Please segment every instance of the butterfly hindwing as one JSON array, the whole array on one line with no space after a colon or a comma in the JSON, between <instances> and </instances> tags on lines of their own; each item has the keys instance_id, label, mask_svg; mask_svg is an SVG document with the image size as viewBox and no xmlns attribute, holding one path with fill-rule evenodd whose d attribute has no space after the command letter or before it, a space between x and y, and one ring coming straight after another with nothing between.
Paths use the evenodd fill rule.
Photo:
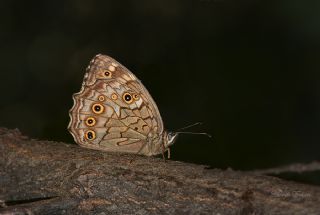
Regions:
<instances>
[{"instance_id":1,"label":"butterfly hindwing","mask_svg":"<svg viewBox=\"0 0 320 215\"><path fill-rule=\"evenodd\" d=\"M117 151L137 153L140 148L147 144L148 138L151 133L157 137L163 130L163 125L161 117L157 107L151 96L142 84L129 70L113 59L104 55L97 55L91 62L87 70L82 87L81 91L73 96L74 101L74 105L70 111L71 120L69 125L69 129L77 143L85 147L108 151ZM139 152L142 154L150 154L149 146Z\"/></svg>"}]
</instances>

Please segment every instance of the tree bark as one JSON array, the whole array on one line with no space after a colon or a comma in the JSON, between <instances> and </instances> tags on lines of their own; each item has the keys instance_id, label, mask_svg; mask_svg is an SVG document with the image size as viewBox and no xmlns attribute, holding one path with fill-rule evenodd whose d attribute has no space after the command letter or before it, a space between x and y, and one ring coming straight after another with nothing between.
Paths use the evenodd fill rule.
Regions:
<instances>
[{"instance_id":1,"label":"tree bark","mask_svg":"<svg viewBox=\"0 0 320 215\"><path fill-rule=\"evenodd\" d=\"M230 170L208 169L204 166L174 161L165 161L160 158L114 153L109 153L85 149L73 144L68 144L60 142L35 140L26 138L17 130L10 130L0 127L0 214L142 214L291 214L320 214L320 191L319 187L292 182L251 172L243 172Z\"/></svg>"}]
</instances>

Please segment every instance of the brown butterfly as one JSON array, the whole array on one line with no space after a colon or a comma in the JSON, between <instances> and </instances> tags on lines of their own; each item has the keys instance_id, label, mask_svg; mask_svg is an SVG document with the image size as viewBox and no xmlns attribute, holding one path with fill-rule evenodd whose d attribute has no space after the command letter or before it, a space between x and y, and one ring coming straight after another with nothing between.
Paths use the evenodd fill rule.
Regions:
<instances>
[{"instance_id":1,"label":"brown butterfly","mask_svg":"<svg viewBox=\"0 0 320 215\"><path fill-rule=\"evenodd\" d=\"M74 139L80 146L98 150L122 152L143 154L148 156L155 155L168 151L170 147L175 141L179 132L168 132L164 129L163 122L156 104L147 90L136 76L125 67L109 56L99 54L94 57L88 66L80 92L73 95L74 104L69 113L71 119L68 128Z\"/></svg>"},{"instance_id":2,"label":"brown butterfly","mask_svg":"<svg viewBox=\"0 0 320 215\"><path fill-rule=\"evenodd\" d=\"M205 133L181 132L167 132L164 128L161 116L156 104L147 90L136 76L125 67L111 57L99 54L92 59L87 69L80 92L73 95L74 104L69 113L71 119L68 128L74 139L80 146L98 150L134 153L150 156L159 154L168 151L168 157L170 157L170 152L169 148L175 141L179 133L200 134L209 135ZM179 129L180 130L188 128L201 123L195 123L195 124Z\"/></svg>"}]
</instances>

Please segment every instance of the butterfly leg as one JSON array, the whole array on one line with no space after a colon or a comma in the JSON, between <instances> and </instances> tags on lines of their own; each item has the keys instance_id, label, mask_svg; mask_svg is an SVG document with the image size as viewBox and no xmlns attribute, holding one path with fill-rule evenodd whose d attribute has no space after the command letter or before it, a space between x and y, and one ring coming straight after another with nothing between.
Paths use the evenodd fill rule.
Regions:
<instances>
[{"instance_id":1,"label":"butterfly leg","mask_svg":"<svg viewBox=\"0 0 320 215\"><path fill-rule=\"evenodd\" d=\"M165 148L163 143L162 145L162 156L164 160L165 161L166 161L165 154Z\"/></svg>"}]
</instances>

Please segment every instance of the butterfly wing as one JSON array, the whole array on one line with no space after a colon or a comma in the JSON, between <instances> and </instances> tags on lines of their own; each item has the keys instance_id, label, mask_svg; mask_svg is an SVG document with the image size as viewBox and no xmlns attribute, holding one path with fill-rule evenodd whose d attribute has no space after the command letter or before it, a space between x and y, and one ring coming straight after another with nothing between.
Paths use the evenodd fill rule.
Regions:
<instances>
[{"instance_id":1,"label":"butterfly wing","mask_svg":"<svg viewBox=\"0 0 320 215\"><path fill-rule=\"evenodd\" d=\"M150 155L160 153L161 136L163 131L163 123L158 108L147 90L134 74L114 59L105 55L97 55L93 59L87 69L82 87L79 93L73 95L74 105L70 111L70 116L71 120L68 128L78 144L85 147L107 151L119 151L123 152L136 153L142 148L140 154Z\"/></svg>"}]
</instances>

